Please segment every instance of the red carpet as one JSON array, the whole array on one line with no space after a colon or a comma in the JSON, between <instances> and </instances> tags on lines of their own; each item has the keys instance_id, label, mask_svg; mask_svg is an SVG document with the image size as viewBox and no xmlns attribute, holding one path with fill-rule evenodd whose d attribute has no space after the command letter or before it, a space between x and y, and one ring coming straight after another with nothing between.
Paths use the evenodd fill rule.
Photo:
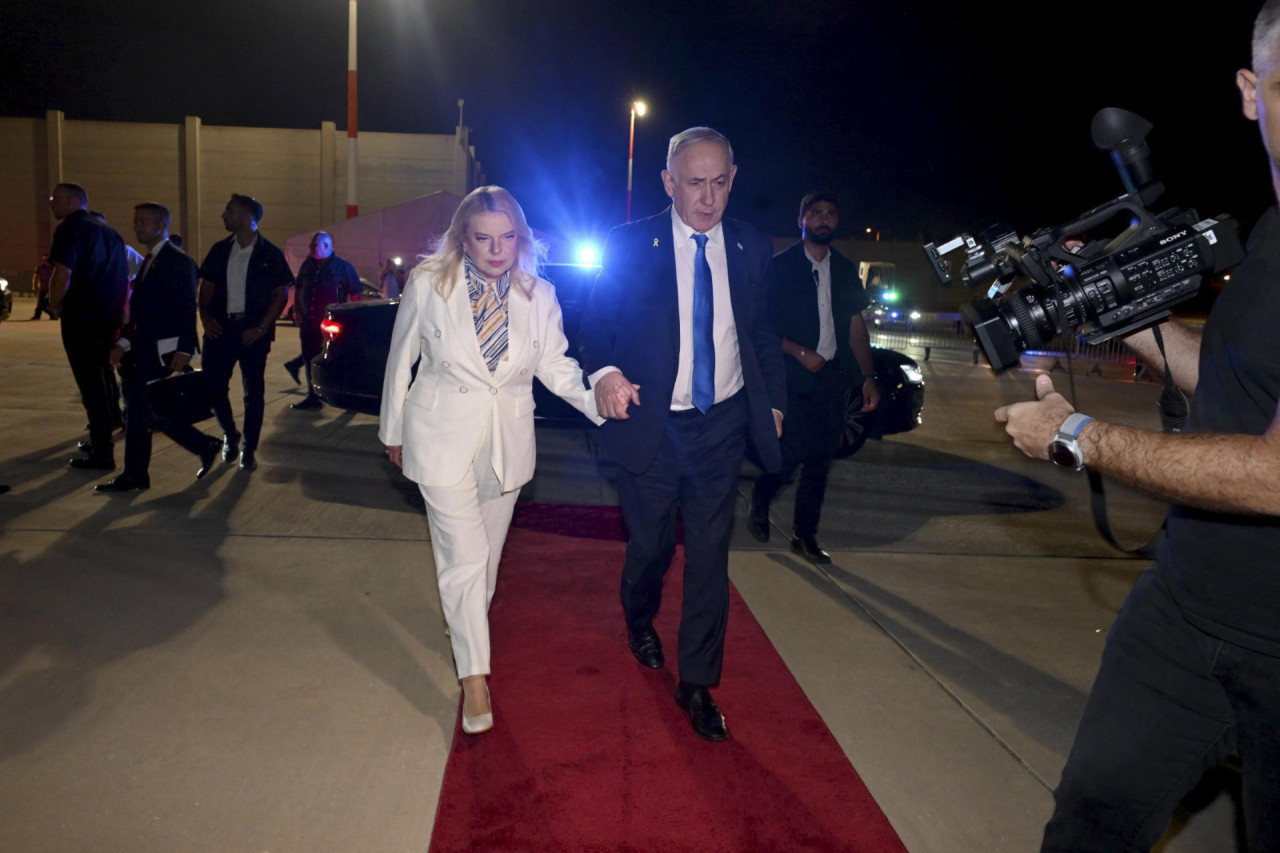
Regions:
<instances>
[{"instance_id":1,"label":"red carpet","mask_svg":"<svg viewBox=\"0 0 1280 853\"><path fill-rule=\"evenodd\" d=\"M672 698L682 550L674 558L656 628L667 643L667 670L643 669L630 655L617 596L624 546L616 507L561 507L520 504L508 541L491 619L494 672L490 679L496 726L477 738L455 731L431 841L431 851L635 851L639 853L686 851L905 851L903 845L737 593L733 589L722 684L713 692L726 717L732 738L713 744L699 739Z\"/></svg>"}]
</instances>

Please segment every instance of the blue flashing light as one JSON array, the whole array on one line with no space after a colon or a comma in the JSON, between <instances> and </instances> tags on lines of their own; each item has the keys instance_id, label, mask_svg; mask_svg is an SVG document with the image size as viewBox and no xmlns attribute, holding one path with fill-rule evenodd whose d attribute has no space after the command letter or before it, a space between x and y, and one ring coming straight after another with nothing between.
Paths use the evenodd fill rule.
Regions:
<instances>
[{"instance_id":1,"label":"blue flashing light","mask_svg":"<svg viewBox=\"0 0 1280 853\"><path fill-rule=\"evenodd\" d=\"M578 246L576 250L576 263L583 266L598 266L600 263L600 253L598 248L595 244L589 243L583 243Z\"/></svg>"}]
</instances>

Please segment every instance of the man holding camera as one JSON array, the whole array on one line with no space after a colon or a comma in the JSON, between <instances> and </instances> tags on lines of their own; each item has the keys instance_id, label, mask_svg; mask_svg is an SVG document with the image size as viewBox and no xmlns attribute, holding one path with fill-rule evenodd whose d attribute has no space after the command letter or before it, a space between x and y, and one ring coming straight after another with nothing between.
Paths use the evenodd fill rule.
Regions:
<instances>
[{"instance_id":1,"label":"man holding camera","mask_svg":"<svg viewBox=\"0 0 1280 853\"><path fill-rule=\"evenodd\" d=\"M1161 837L1178 804L1206 772L1237 751L1241 759L1247 836L1250 850L1280 850L1280 548L1280 338L1274 331L1280 312L1280 220L1274 207L1260 220L1249 241L1247 255L1213 309L1201 335L1171 321L1161 326L1172 377L1182 390L1196 391L1186 434L1157 433L1101 422L1076 412L1043 374L1036 379L1037 401L1004 406L994 413L1018 448L1031 457L1094 470L1172 502L1165 538L1154 565L1139 578L1110 632L1100 668L1055 797L1056 809L1046 828L1042 850L1148 850ZM1273 185L1280 199L1280 0L1267 0L1255 21L1251 69L1236 74L1245 116L1258 122L1270 158ZM1131 335L1125 342L1149 364L1162 364L1152 330Z\"/></svg>"}]
</instances>

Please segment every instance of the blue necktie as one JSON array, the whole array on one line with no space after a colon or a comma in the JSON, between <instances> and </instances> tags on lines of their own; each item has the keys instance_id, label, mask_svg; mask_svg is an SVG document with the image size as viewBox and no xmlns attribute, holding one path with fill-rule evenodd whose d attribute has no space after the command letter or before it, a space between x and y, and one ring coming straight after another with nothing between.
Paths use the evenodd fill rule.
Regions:
<instances>
[{"instance_id":1,"label":"blue necktie","mask_svg":"<svg viewBox=\"0 0 1280 853\"><path fill-rule=\"evenodd\" d=\"M712 276L706 256L707 235L695 233L691 237L697 244L694 261L693 334L693 390L692 399L695 406L705 414L715 402L715 354L713 328L714 314Z\"/></svg>"}]
</instances>

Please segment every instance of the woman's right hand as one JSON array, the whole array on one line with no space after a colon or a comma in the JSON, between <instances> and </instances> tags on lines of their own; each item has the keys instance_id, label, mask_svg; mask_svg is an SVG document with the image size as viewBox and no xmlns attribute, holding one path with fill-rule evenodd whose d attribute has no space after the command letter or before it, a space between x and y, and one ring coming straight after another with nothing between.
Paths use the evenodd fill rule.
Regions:
<instances>
[{"instance_id":1,"label":"woman's right hand","mask_svg":"<svg viewBox=\"0 0 1280 853\"><path fill-rule=\"evenodd\" d=\"M397 445L393 446L387 446L386 451L388 459L399 468L403 469L402 460L402 445Z\"/></svg>"}]
</instances>

